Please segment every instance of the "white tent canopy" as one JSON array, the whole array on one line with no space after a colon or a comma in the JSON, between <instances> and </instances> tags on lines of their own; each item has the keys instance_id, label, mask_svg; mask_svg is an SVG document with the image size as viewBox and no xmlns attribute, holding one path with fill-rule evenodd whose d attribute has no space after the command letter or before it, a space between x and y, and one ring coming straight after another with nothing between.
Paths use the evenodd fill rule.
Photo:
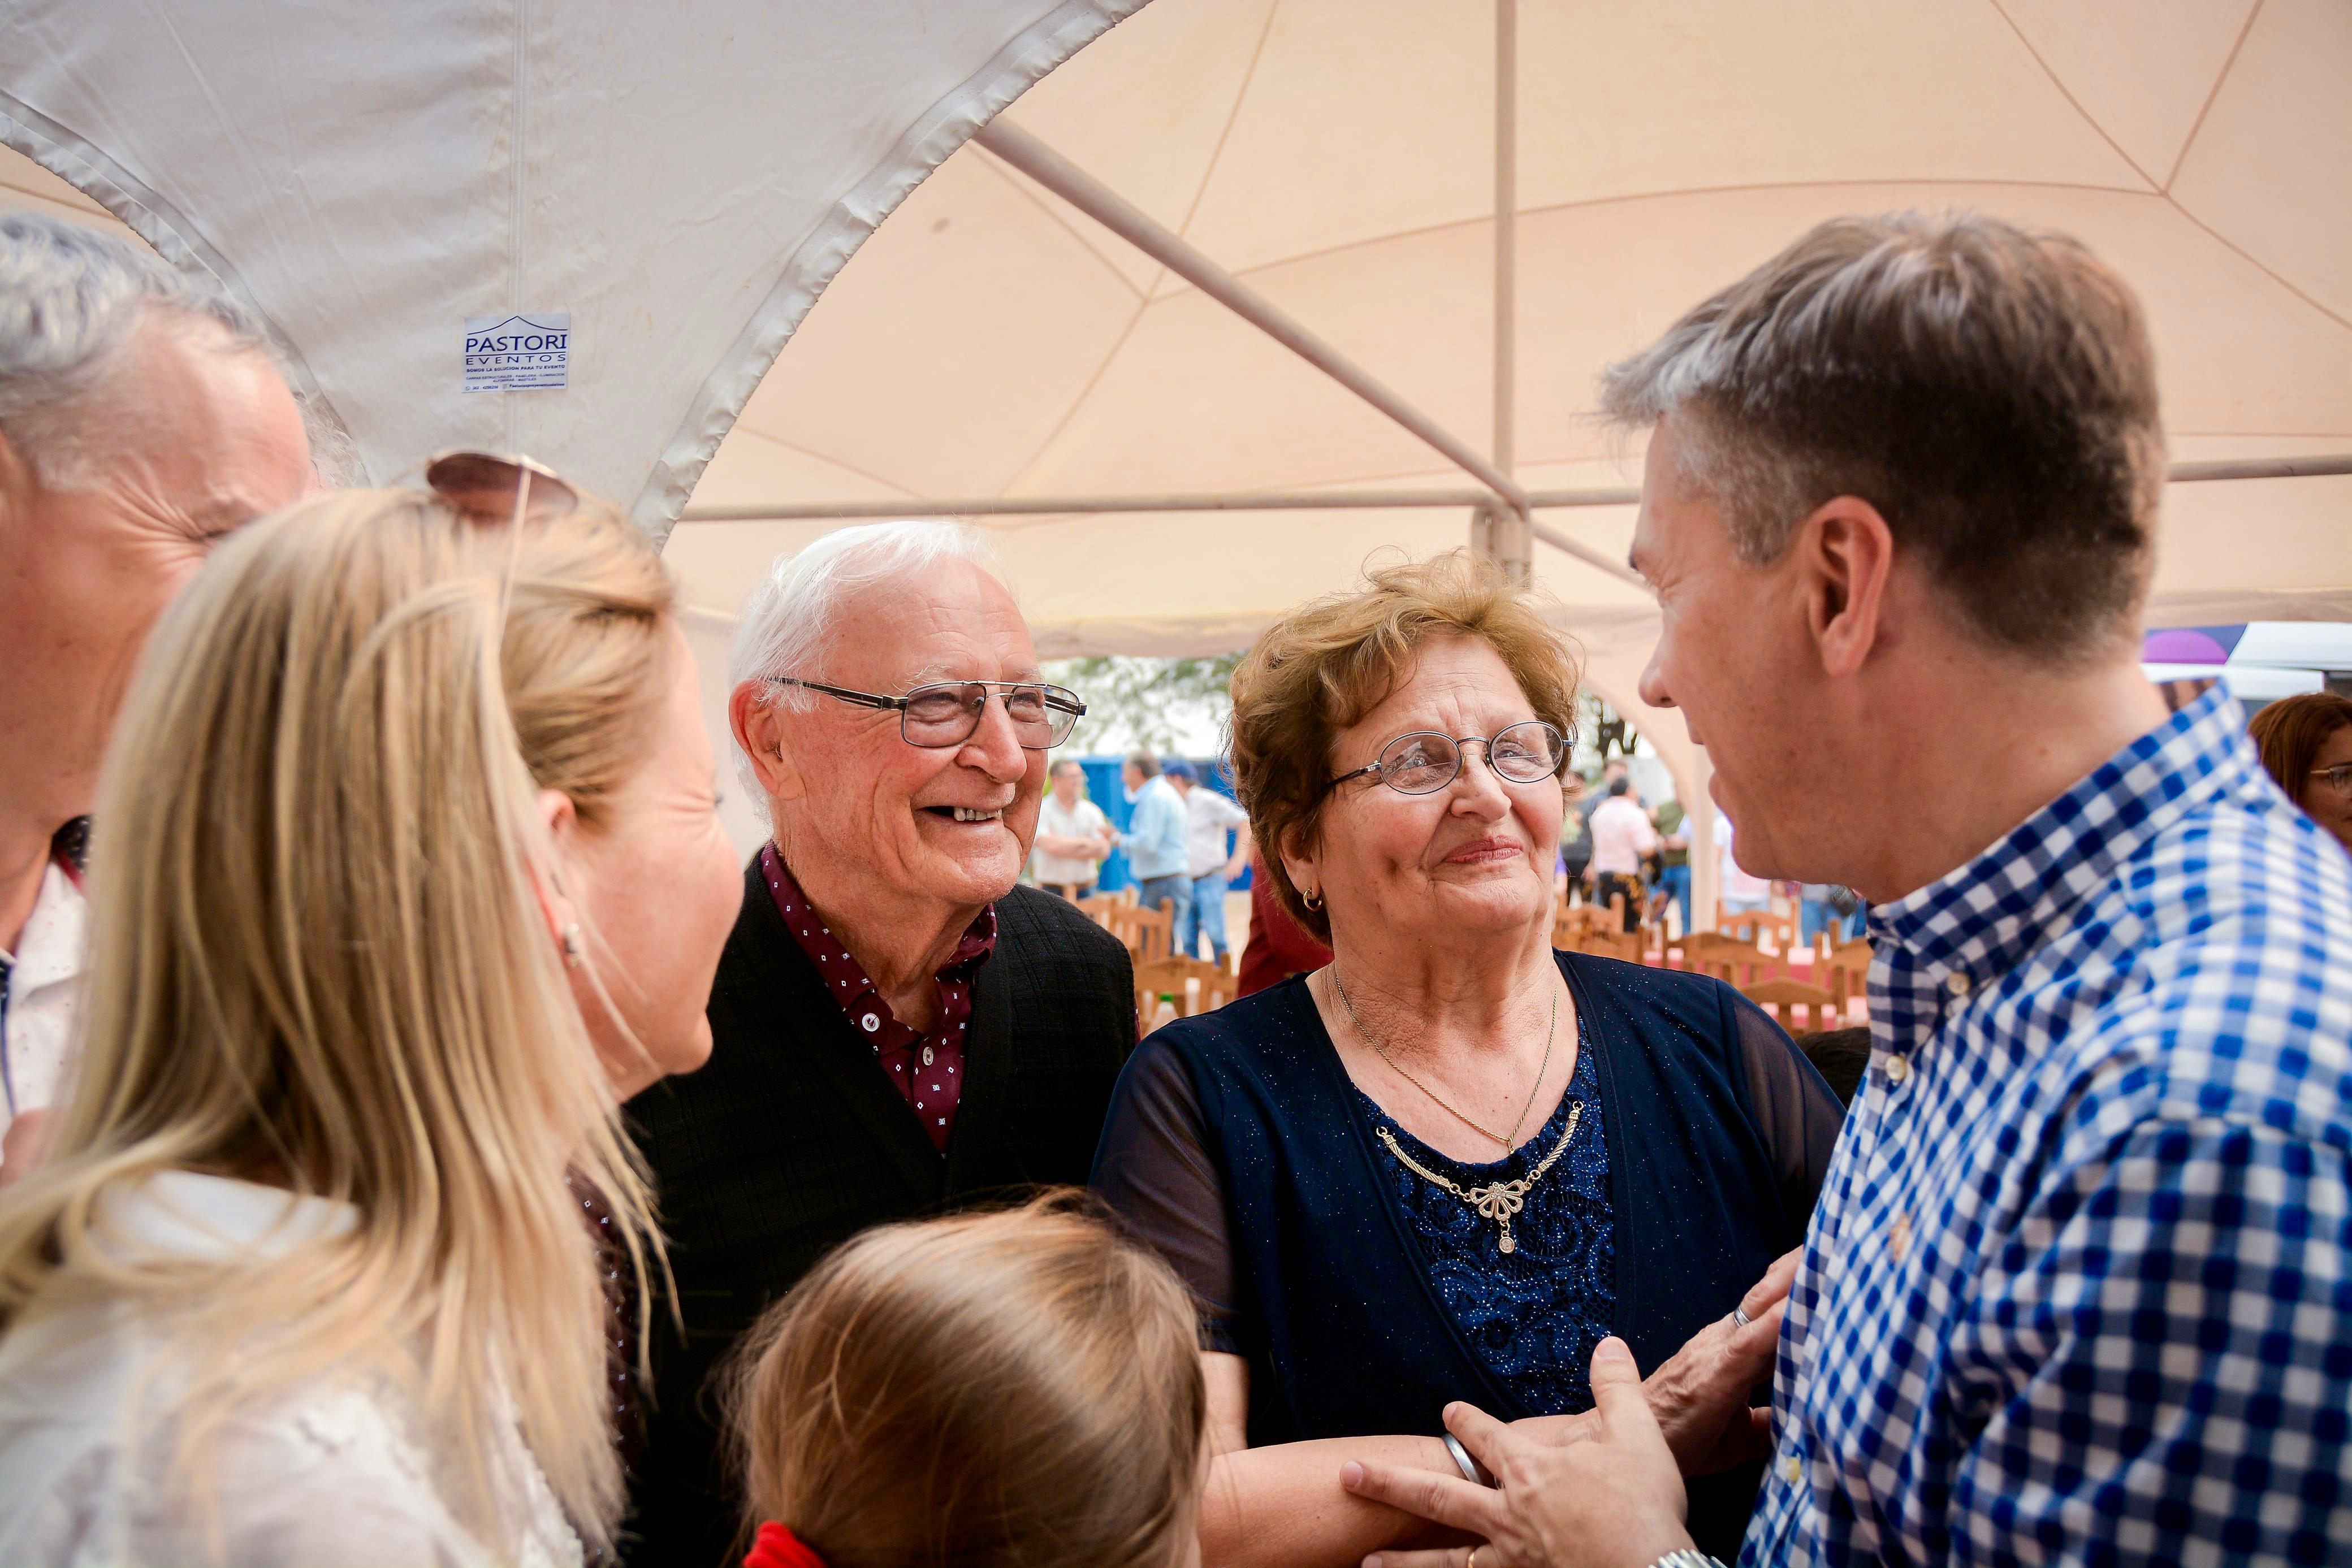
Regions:
<instances>
[{"instance_id":1,"label":"white tent canopy","mask_svg":"<svg viewBox=\"0 0 2352 1568\"><path fill-rule=\"evenodd\" d=\"M1484 488L1424 441L968 136L998 112L1381 382L1423 420L1528 491L1629 485L1637 462L1591 419L1594 371L1823 216L1960 205L2079 234L2133 281L2153 318L2175 459L2289 458L2352 449L2352 10L2337 0L1915 0L1639 6L1590 0L708 0L691 8L533 4L276 7L194 0L128 7L6 0L0 136L186 264L210 267L265 313L380 480L455 443L524 448L622 501L656 535L693 511L869 502L919 515L934 500ZM987 517L1047 652L1216 652L1239 645L1289 603L1346 582L1375 549L1426 553L1468 538L1467 507ZM2352 615L2352 476L2174 485L2168 492L2154 617L2160 624ZM1548 545L1532 560L1592 653L1593 682L1651 732L1688 789L1700 782L1680 726L1633 701L1649 616L1640 591ZM540 310L571 315L569 383L562 392L462 392L463 322ZM694 602L730 613L766 561L828 523L688 520L667 544ZM1538 522L1605 559L1622 557L1631 507L1539 511ZM19 162L0 198L82 204ZM1516 369L1496 377L1497 276L1515 282L1501 339Z\"/></svg>"},{"instance_id":2,"label":"white tent canopy","mask_svg":"<svg viewBox=\"0 0 2352 1568\"><path fill-rule=\"evenodd\" d=\"M2352 81L2352 14L2334 4L2183 4L2119 20L2071 5L1634 6L1527 3L1519 16L1515 476L1530 489L1628 485L1635 469L1591 417L1595 371L1824 215L1908 206L1969 206L2080 234L2133 279L2155 319L2176 458L2286 456L2352 448L2352 203L2310 200L2315 190L2352 193L2352 120L2332 110ZM1231 312L975 145L956 153L851 263L755 395L695 497L696 509L829 501L1462 486L1458 469ZM1494 6L1292 0L1158 0L1022 99L1007 116L1206 253L1474 447L1493 449ZM1067 649L1198 652L1234 646L1285 605L1337 581L1377 545L1424 551L1466 538L1466 511L1003 519L994 524L1036 618ZM2352 479L2330 478L2173 487L2158 596L2163 619L2220 620L2352 609ZM672 555L714 601L812 525L686 524ZM1543 549L1538 572L1578 610L1638 611L1640 594ZM1620 555L1631 508L1548 514L1560 530Z\"/></svg>"}]
</instances>

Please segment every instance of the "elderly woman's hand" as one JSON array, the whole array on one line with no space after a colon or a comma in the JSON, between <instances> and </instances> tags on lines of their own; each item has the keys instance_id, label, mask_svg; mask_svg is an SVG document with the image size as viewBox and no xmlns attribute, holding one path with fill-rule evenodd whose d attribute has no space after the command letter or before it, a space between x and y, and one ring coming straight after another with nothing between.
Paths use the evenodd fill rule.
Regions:
<instances>
[{"instance_id":1,"label":"elderly woman's hand","mask_svg":"<svg viewBox=\"0 0 2352 1568\"><path fill-rule=\"evenodd\" d=\"M1492 1490L1452 1478L1366 1463L1343 1466L1342 1485L1351 1491L1483 1537L1477 1547L1381 1552L1366 1559L1365 1568L1640 1568L1692 1543L1685 1526L1687 1502L1675 1459L1653 1414L1630 1349L1612 1336L1595 1349L1591 1375L1596 1404L1581 1442L1544 1442L1464 1404L1446 1408L1446 1426L1498 1480Z\"/></svg>"},{"instance_id":2,"label":"elderly woman's hand","mask_svg":"<svg viewBox=\"0 0 2352 1568\"><path fill-rule=\"evenodd\" d=\"M1738 1311L1745 1324L1729 1315L1708 1323L1645 1380L1643 1391L1685 1475L1710 1475L1770 1454L1769 1410L1750 1408L1750 1391L1770 1380L1786 1301L1802 1249L1784 1253L1744 1296Z\"/></svg>"},{"instance_id":3,"label":"elderly woman's hand","mask_svg":"<svg viewBox=\"0 0 2352 1568\"><path fill-rule=\"evenodd\" d=\"M1802 1248L1781 1254L1740 1300L1738 1317L1720 1316L1691 1337L1641 1384L1665 1445L1686 1477L1707 1477L1771 1454L1771 1411L1748 1406L1751 1390L1770 1378L1789 1291ZM1605 1425L1598 1407L1574 1416L1529 1416L1507 1427L1513 1442L1537 1448L1564 1448L1600 1436ZM1444 1514L1427 1514L1404 1499L1380 1497L1423 1518L1457 1523ZM1390 1551L1384 1563L1414 1568L1413 1562ZM1481 1553L1478 1568L1504 1568L1499 1558ZM1433 1505L1450 1488L1423 1488ZM1462 1560L1428 1553L1428 1564ZM1472 1411L1480 1423L1490 1419Z\"/></svg>"}]
</instances>

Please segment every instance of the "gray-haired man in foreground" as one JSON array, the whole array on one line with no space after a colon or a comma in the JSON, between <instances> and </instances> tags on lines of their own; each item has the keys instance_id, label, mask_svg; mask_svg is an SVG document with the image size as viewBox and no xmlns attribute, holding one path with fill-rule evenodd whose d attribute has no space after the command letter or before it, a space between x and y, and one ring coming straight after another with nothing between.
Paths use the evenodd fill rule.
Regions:
<instances>
[{"instance_id":1,"label":"gray-haired man in foreground","mask_svg":"<svg viewBox=\"0 0 2352 1568\"><path fill-rule=\"evenodd\" d=\"M42 1114L62 1090L85 925L79 883L88 821L113 718L151 627L215 542L250 519L300 497L312 476L302 413L267 350L259 324L226 296L132 246L88 227L14 211L0 214L0 1181L20 1174L33 1158Z\"/></svg>"},{"instance_id":2,"label":"gray-haired man in foreground","mask_svg":"<svg viewBox=\"0 0 2352 1568\"><path fill-rule=\"evenodd\" d=\"M2137 662L2165 466L2152 348L2131 291L2076 243L1984 219L1903 217L1825 224L1608 374L1611 413L1653 432L1632 559L1659 593L1663 632L1642 695L1685 711L1752 873L1853 887L1871 903L1873 1051L1784 1302L1764 1287L1700 1337L1742 1346L1778 1333L1770 1466L1741 1554L1742 1564L2341 1563L2352 1512L2352 862L2269 782L2226 692L2156 690ZM1458 1404L1445 1419L1502 1488L1349 1465L1344 1482L1484 1538L1475 1549L1381 1555L1382 1568L1695 1568L1680 1476L1699 1434L1738 1430L1745 1397L1706 1420L1645 1388L1616 1340L1593 1358L1597 1413L1540 1434L1507 1428Z\"/></svg>"}]
</instances>

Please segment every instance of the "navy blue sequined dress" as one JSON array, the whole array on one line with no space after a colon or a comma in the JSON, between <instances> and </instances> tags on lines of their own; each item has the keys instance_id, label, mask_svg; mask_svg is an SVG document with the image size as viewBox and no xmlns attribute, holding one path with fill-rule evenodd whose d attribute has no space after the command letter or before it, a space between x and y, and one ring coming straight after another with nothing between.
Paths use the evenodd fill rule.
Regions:
<instances>
[{"instance_id":1,"label":"navy blue sequined dress","mask_svg":"<svg viewBox=\"0 0 2352 1568\"><path fill-rule=\"evenodd\" d=\"M1501 1255L1495 1224L1402 1166L1379 1134L1396 1125L1353 1085L1304 979L1294 978L1211 1013L1172 1022L1141 1040L1124 1071L1095 1161L1094 1185L1132 1234L1169 1260L1200 1304L1203 1346L1244 1361L1251 1447L1371 1434L1436 1434L1446 1403L1464 1399L1503 1419L1588 1408L1590 1350L1605 1333L1624 1339L1645 1375L1733 1305L1780 1254L1799 1244L1843 1117L1840 1103L1775 1023L1719 980L1566 952L1555 957L1575 1004L1580 1055L1570 1086L1538 1134L1495 1166L1460 1166L1399 1136L1399 1148L1462 1186L1517 1178L1549 1153L1576 1102L1587 1107L1566 1155L1528 1193L1512 1228L1518 1249ZM1717 1557L1736 1555L1761 1466L1689 1481L1691 1534Z\"/></svg>"},{"instance_id":2,"label":"navy blue sequined dress","mask_svg":"<svg viewBox=\"0 0 2352 1568\"><path fill-rule=\"evenodd\" d=\"M1613 1330L1616 1267L1606 1122L1595 1062L1580 1019L1578 1058L1569 1088L1544 1128L1500 1162L1464 1166L1419 1142L1359 1090L1356 1094L1375 1130L1384 1129L1413 1160L1466 1190L1526 1177L1559 1142L1577 1106L1583 1108L1565 1153L1525 1195L1523 1209L1511 1219L1515 1251L1499 1251L1499 1226L1381 1149L1394 1188L1446 1310L1472 1350L1533 1409L1568 1413L1591 1408L1589 1364L1595 1346Z\"/></svg>"}]
</instances>

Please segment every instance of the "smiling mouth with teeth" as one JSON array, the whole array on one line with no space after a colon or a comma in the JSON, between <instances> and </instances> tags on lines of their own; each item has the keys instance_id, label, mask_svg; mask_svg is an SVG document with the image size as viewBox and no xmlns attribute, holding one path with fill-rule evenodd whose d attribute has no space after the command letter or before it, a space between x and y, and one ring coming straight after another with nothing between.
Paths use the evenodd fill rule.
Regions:
<instances>
[{"instance_id":1,"label":"smiling mouth with teeth","mask_svg":"<svg viewBox=\"0 0 2352 1568\"><path fill-rule=\"evenodd\" d=\"M957 806L926 808L934 814L946 816L958 822L979 822L998 821L1002 816L1002 809L977 809Z\"/></svg>"}]
</instances>

